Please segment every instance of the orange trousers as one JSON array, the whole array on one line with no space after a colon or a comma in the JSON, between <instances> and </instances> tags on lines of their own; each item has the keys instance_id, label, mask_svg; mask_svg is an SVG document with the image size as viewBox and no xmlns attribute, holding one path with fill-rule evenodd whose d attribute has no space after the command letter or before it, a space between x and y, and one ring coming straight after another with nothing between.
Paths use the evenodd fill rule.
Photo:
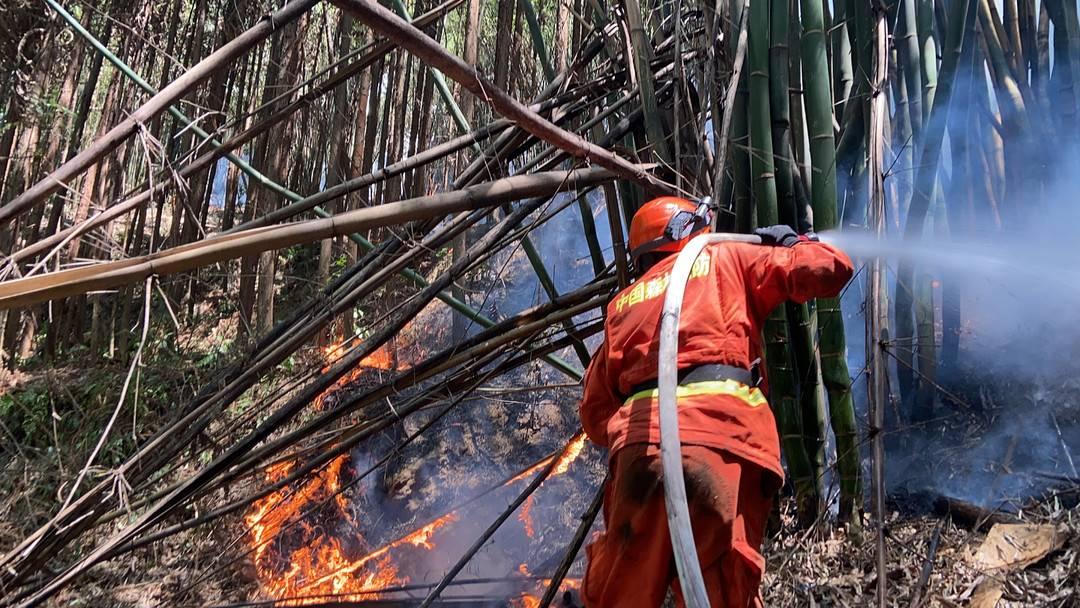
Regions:
<instances>
[{"instance_id":1,"label":"orange trousers","mask_svg":"<svg viewBox=\"0 0 1080 608\"><path fill-rule=\"evenodd\" d=\"M603 508L605 532L587 548L587 566L581 594L587 608L659 608L673 584L677 606L684 607L667 524L659 446L652 444L630 444L613 454ZM724 451L701 446L683 445L682 452L691 522L711 608L761 608L759 589L765 563L759 551L772 501L780 482L775 474Z\"/></svg>"}]
</instances>

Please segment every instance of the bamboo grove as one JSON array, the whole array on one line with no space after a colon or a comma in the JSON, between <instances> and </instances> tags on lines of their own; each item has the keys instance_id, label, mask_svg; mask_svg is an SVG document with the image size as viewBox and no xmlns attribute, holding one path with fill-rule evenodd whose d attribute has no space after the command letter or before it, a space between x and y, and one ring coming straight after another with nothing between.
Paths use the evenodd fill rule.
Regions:
<instances>
[{"instance_id":1,"label":"bamboo grove","mask_svg":"<svg viewBox=\"0 0 1080 608\"><path fill-rule=\"evenodd\" d=\"M1063 0L722 0L716 1L482 0L294 0L282 5L251 1L175 0L160 2L12 2L1 8L0 187L2 351L9 368L84 352L135 368L153 301L179 325L196 322L196 303L211 289L233 294L240 339L228 365L201 384L164 425L142 434L117 467L93 479L68 480L66 500L0 558L0 605L32 605L53 596L98 564L235 514L274 488L221 501L220 489L265 467L283 452L310 455L278 487L314 474L332 458L425 406L454 402L484 382L538 359L576 382L590 355L583 341L603 329L595 313L630 275L624 241L629 216L652 194L711 195L721 206L717 229L741 232L781 222L801 230L879 230L906 236L987 234L1037 213L1056 173L1071 169L1069 154L1056 152L1080 130L1080 26L1076 4ZM865 443L890 422L857 423L853 391L866 370L849 368L844 326L863 322L834 299L780 307L767 322L765 356L785 457L803 526L837 508L840 521L859 520L863 508ZM956 362L963 314L958 287L908 263L884 271L887 289L850 289L875 294L873 331L874 381L897 380L882 392L898 396L897 424L933 417L937 371ZM332 410L311 413L310 404L437 298L481 330L377 386L352 393ZM511 243L524 249L548 301L517 315L492 319L460 288L461 282ZM552 200L579 213L594 279L560 294L529 233L553 214ZM338 341L360 335L334 364L299 375L240 414L235 406L304 347ZM373 323L355 312L394 288L404 303ZM190 446L205 436L221 448L211 461L189 466ZM290 250L311 260L309 281L290 279ZM387 413L387 397L411 394ZM585 532L566 551L572 562Z\"/></svg>"}]
</instances>

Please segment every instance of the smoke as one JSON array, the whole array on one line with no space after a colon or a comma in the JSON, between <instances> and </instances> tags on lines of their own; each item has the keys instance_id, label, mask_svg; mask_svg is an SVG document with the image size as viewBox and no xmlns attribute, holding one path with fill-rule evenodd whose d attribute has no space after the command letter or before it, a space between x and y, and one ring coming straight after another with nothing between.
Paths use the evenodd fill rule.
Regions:
<instances>
[{"instance_id":1,"label":"smoke","mask_svg":"<svg viewBox=\"0 0 1080 608\"><path fill-rule=\"evenodd\" d=\"M846 231L823 236L844 249L860 263L880 255L887 261L890 287L895 290L895 267L904 258L932 278L939 357L946 332L957 332L960 350L955 364L938 366L934 418L928 423L914 424L896 392L896 363L891 361L892 402L888 406L888 481L891 489L926 490L988 506L1012 500L1014 506L1048 488L1047 473L1074 476L1080 439L1080 283L1080 241L1073 228L1080 224L1080 208L1074 203L1080 188L1080 173L1070 170L1073 160L1066 160L1050 174L1042 164L1045 154L1033 154L1008 171L1044 177L1041 188L1007 193L1000 202L1001 227L987 217L993 210L986 200L946 201L950 205L971 205L969 215L930 211L932 226L921 241L904 240L892 234L880 241L866 232ZM865 364L863 302L865 286L853 284L843 302L848 322L849 363L853 377ZM942 325L942 309L958 303L961 321L958 327ZM861 380L855 388L861 420L865 420L865 384ZM1062 159L1076 159L1077 145L1054 151ZM907 347L911 336L893 336L898 348ZM956 303L944 291L954 288L959 295ZM950 219L958 224L944 229Z\"/></svg>"}]
</instances>

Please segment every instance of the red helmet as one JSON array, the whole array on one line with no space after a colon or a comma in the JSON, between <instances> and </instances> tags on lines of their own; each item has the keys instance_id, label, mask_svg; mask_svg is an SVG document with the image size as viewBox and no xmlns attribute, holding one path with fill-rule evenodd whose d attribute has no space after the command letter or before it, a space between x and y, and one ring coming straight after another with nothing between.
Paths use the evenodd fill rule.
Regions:
<instances>
[{"instance_id":1,"label":"red helmet","mask_svg":"<svg viewBox=\"0 0 1080 608\"><path fill-rule=\"evenodd\" d=\"M699 203L673 196L662 196L645 203L634 215L630 227L629 244L632 260L636 260L641 254L657 252L677 252L683 249L693 235L711 230L712 213L711 200L706 198Z\"/></svg>"}]
</instances>

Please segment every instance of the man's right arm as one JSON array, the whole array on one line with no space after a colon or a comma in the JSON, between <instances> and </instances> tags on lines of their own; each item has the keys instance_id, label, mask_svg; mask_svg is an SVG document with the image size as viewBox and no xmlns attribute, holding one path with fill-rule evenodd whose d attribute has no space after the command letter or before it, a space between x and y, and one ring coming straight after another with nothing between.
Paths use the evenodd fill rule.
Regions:
<instances>
[{"instance_id":1,"label":"man's right arm","mask_svg":"<svg viewBox=\"0 0 1080 608\"><path fill-rule=\"evenodd\" d=\"M837 296L853 275L853 266L849 257L842 251L828 244L816 241L802 240L792 246L748 246L752 253L748 264L749 288L754 296L759 314L766 317L779 304L787 300L802 303L814 298Z\"/></svg>"}]
</instances>

